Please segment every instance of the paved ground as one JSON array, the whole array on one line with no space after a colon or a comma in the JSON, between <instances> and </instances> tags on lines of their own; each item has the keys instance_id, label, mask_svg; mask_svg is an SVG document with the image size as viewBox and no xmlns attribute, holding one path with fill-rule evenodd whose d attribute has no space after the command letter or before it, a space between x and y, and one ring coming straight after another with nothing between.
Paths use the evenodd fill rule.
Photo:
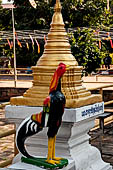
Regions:
<instances>
[{"instance_id":1,"label":"paved ground","mask_svg":"<svg viewBox=\"0 0 113 170\"><path fill-rule=\"evenodd\" d=\"M107 85L113 86L113 77L111 76L99 76L96 80L96 76L87 76L89 77L85 77L81 78L83 79L83 84L86 88L90 90L90 89L95 88L101 86L109 86ZM106 89L113 90L113 87L108 87L110 88L106 88Z\"/></svg>"},{"instance_id":2,"label":"paved ground","mask_svg":"<svg viewBox=\"0 0 113 170\"><path fill-rule=\"evenodd\" d=\"M14 135L11 135L11 136L0 138L0 163L4 162L4 161L9 159L13 157L14 155ZM7 130L11 130L14 129L14 125L10 124L7 124L9 123L5 120L3 119L5 118L4 109L0 109L0 134L7 131Z\"/></svg>"},{"instance_id":3,"label":"paved ground","mask_svg":"<svg viewBox=\"0 0 113 170\"><path fill-rule=\"evenodd\" d=\"M16 87L30 88L32 85L32 81L30 80L22 80L24 81L20 80L16 82ZM0 87L15 87L14 81L10 80L9 81L7 80L0 80Z\"/></svg>"},{"instance_id":4,"label":"paved ground","mask_svg":"<svg viewBox=\"0 0 113 170\"><path fill-rule=\"evenodd\" d=\"M96 76L91 76L83 77L83 80L86 82L90 82L103 83L113 83L113 75L111 76L112 75L105 76L107 75L101 76L103 75L98 76L94 75Z\"/></svg>"},{"instance_id":5,"label":"paved ground","mask_svg":"<svg viewBox=\"0 0 113 170\"><path fill-rule=\"evenodd\" d=\"M90 143L94 146L98 148L101 152L102 158L104 161L110 163L113 167L113 120L112 122L106 125L105 128L104 134L101 133L103 132L99 129L94 130L89 133L91 136Z\"/></svg>"},{"instance_id":6,"label":"paved ground","mask_svg":"<svg viewBox=\"0 0 113 170\"><path fill-rule=\"evenodd\" d=\"M96 78L96 76L91 76L89 77L84 77L82 78L84 83L83 83L85 87L89 88L88 89L101 85L113 85L113 77L111 76L105 76L101 77L103 76L98 77L97 81ZM24 80L17 80L16 85L16 87L30 88L32 85L32 80L27 80L28 79ZM0 87L15 87L14 85L14 81L12 80L6 80L0 79ZM112 87L110 88L108 89L112 89L113 91L113 87Z\"/></svg>"}]
</instances>

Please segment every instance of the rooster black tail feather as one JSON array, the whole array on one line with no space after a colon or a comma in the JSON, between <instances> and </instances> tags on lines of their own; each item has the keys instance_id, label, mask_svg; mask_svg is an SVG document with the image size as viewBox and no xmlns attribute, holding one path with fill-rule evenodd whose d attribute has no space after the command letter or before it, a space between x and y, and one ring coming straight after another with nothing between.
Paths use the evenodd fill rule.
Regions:
<instances>
[{"instance_id":1,"label":"rooster black tail feather","mask_svg":"<svg viewBox=\"0 0 113 170\"><path fill-rule=\"evenodd\" d=\"M33 156L28 153L25 147L25 143L24 145L26 139L31 136L37 133L43 129L38 122L34 122L31 118L30 116L29 118L27 118L22 122L18 128L16 135L16 144L18 149L24 156L29 158L33 158Z\"/></svg>"}]
</instances>

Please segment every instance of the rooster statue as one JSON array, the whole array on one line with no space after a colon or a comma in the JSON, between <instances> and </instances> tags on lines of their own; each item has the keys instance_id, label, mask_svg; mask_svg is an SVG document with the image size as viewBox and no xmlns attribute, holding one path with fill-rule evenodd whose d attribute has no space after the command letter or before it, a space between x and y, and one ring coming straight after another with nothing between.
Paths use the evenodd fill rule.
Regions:
<instances>
[{"instance_id":1,"label":"rooster statue","mask_svg":"<svg viewBox=\"0 0 113 170\"><path fill-rule=\"evenodd\" d=\"M62 121L62 117L64 112L65 102L66 102L65 97L61 91L61 78L66 71L67 70L69 69L69 66L67 66L63 63L60 63L53 76L50 85L49 92L49 96L45 99L43 104L43 108L42 112L38 113L39 114L34 114L30 117L25 119L20 125L17 131L16 136L16 144L18 149L25 157L30 158L34 158L33 156L29 155L25 148L24 143L27 138L37 133L42 130L44 126L48 127L48 133L47 131L48 141L48 153L46 162L52 164L58 164L62 158L56 157L55 156L55 145L56 135L58 131Z\"/></svg>"}]
</instances>

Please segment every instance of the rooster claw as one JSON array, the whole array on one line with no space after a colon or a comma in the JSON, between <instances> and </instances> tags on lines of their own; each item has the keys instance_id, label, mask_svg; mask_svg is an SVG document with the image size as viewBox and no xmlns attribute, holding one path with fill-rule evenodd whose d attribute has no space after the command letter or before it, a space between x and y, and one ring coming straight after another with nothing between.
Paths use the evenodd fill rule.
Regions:
<instances>
[{"instance_id":1,"label":"rooster claw","mask_svg":"<svg viewBox=\"0 0 113 170\"><path fill-rule=\"evenodd\" d=\"M46 162L54 165L55 164L59 164L61 162L57 160L46 160Z\"/></svg>"},{"instance_id":2,"label":"rooster claw","mask_svg":"<svg viewBox=\"0 0 113 170\"><path fill-rule=\"evenodd\" d=\"M54 157L53 160L61 162L59 161L63 158L59 157Z\"/></svg>"}]
</instances>

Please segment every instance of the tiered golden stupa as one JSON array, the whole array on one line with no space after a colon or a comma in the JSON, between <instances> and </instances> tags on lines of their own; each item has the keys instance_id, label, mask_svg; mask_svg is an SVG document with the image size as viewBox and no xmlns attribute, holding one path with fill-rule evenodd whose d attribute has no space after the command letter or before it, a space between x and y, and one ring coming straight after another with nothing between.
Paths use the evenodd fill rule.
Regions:
<instances>
[{"instance_id":1,"label":"tiered golden stupa","mask_svg":"<svg viewBox=\"0 0 113 170\"><path fill-rule=\"evenodd\" d=\"M42 106L43 104L44 99L48 96L50 80L55 70L60 62L70 65L70 70L65 73L62 80L62 91L64 94L66 98L66 107L71 108L73 108L91 104L102 101L102 99L101 95L91 95L90 91L86 90L86 88L82 86L81 74L82 68L81 66L78 66L78 64L71 52L70 46L65 28L64 29L64 24L61 12L61 7L60 0L56 0L56 3L54 11L55 11L52 20L50 31L48 34L48 38L46 43L45 46L44 52L40 59L38 61L36 65L32 67L33 73L33 86L25 92L23 96L19 97L11 97L10 101L12 105L17 105L38 106Z\"/></svg>"}]
</instances>

